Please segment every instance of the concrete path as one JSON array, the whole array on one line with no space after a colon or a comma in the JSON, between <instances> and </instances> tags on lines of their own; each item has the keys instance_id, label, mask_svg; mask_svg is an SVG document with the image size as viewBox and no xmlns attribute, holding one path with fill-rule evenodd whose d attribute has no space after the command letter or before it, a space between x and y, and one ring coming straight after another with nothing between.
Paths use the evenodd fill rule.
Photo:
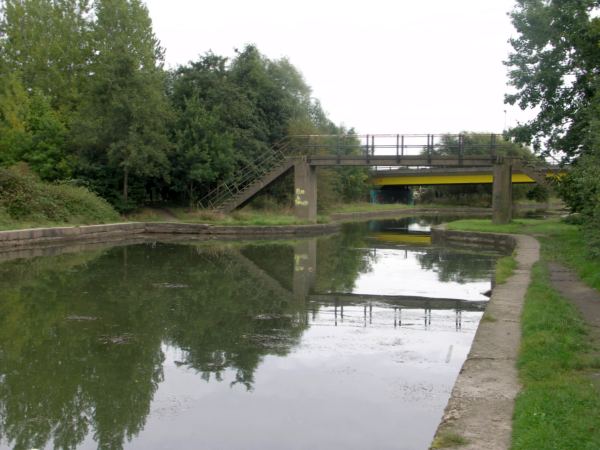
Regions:
<instances>
[{"instance_id":1,"label":"concrete path","mask_svg":"<svg viewBox=\"0 0 600 450\"><path fill-rule=\"evenodd\" d=\"M439 442L445 442L444 438L453 435L463 437L467 443L459 448L467 450L502 450L510 448L514 400L520 389L516 364L521 336L521 313L525 295L529 284L532 266L539 258L539 242L531 236L514 236L517 242L516 255L518 265L513 275L505 283L494 288L488 307L475 335L472 347L457 379L436 436ZM438 446L433 448L455 448L450 445L446 447Z\"/></svg>"}]
</instances>

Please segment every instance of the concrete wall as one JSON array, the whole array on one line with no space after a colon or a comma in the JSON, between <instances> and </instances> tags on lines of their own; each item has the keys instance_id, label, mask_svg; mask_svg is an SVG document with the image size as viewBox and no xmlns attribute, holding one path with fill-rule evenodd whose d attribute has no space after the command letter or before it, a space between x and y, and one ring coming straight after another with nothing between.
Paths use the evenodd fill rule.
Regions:
<instances>
[{"instance_id":1,"label":"concrete wall","mask_svg":"<svg viewBox=\"0 0 600 450\"><path fill-rule=\"evenodd\" d=\"M63 245L75 242L111 242L134 238L142 239L154 236L166 237L170 236L211 237L239 237L313 235L337 231L340 227L338 223L326 224L273 226L220 226L204 224L169 223L151 223L133 222L127 223L70 227L42 228L8 231L0 231L0 251L23 249L42 245L46 246Z\"/></svg>"}]
</instances>

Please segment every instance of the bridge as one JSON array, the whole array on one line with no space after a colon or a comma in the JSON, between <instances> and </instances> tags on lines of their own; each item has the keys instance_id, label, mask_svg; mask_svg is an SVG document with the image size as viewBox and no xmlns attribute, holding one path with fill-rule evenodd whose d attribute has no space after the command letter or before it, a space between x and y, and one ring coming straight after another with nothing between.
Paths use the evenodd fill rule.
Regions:
<instances>
[{"instance_id":1,"label":"bridge","mask_svg":"<svg viewBox=\"0 0 600 450\"><path fill-rule=\"evenodd\" d=\"M375 186L420 186L443 185L488 184L493 184L493 171L491 167L486 170L487 168L475 167L473 168L433 168L416 170L412 169L400 169L374 170L370 176L370 183ZM512 184L517 184L536 183L537 181L519 169L512 170L511 179ZM546 177L550 178L563 175L565 173L563 169L551 165L546 172Z\"/></svg>"},{"instance_id":2,"label":"bridge","mask_svg":"<svg viewBox=\"0 0 600 450\"><path fill-rule=\"evenodd\" d=\"M513 181L546 183L548 175L555 175L557 169L550 166L543 160L525 156L515 151L515 145L498 134L469 134L446 134L407 135L395 134L371 135L321 135L291 136L281 142L239 171L234 180L218 186L198 202L204 207L229 212L244 205L263 189L293 170L294 174L294 204L296 217L311 222L317 222L317 169L324 167L347 167L396 168L395 177L388 177L387 183L395 178L397 184L410 182L416 184L433 183L434 170L440 170L435 184L463 184L468 179L472 183L493 183L493 222L506 223L512 219L512 185ZM378 176L379 182L386 182L383 176Z\"/></svg>"}]
</instances>

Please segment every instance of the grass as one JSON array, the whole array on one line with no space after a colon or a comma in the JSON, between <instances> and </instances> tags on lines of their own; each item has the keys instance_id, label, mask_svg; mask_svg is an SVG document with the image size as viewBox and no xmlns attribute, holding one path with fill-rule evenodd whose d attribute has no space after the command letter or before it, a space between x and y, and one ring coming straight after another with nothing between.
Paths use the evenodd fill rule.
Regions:
<instances>
[{"instance_id":1,"label":"grass","mask_svg":"<svg viewBox=\"0 0 600 450\"><path fill-rule=\"evenodd\" d=\"M526 294L522 319L522 341L518 360L519 376L523 388L516 400L513 421L512 449L600 449L600 387L592 376L598 377L600 362L594 342L584 321L576 308L551 287L547 267L548 261L558 261L573 269L589 285L600 291L600 260L591 258L586 250L586 242L581 231L577 226L564 223L557 219L521 219L507 225L494 225L488 220L463 220L449 223L447 228L455 230L521 233L534 234L541 242L541 260L533 267L531 283Z\"/></svg>"},{"instance_id":2,"label":"grass","mask_svg":"<svg viewBox=\"0 0 600 450\"><path fill-rule=\"evenodd\" d=\"M310 224L310 222L296 218L292 211L278 210L279 211L245 209L228 214L224 214L205 210L189 210L181 208L175 208L170 210L176 217L180 221L186 223L206 223L218 225L247 226L271 226L294 225L301 225ZM329 223L330 221L327 216L318 216L317 223Z\"/></svg>"},{"instance_id":3,"label":"grass","mask_svg":"<svg viewBox=\"0 0 600 450\"><path fill-rule=\"evenodd\" d=\"M573 226L565 223L556 217L551 219L514 219L511 223L504 225L495 225L488 219L468 219L451 222L447 224L447 228L451 230L488 232L520 234L550 234L573 229Z\"/></svg>"},{"instance_id":4,"label":"grass","mask_svg":"<svg viewBox=\"0 0 600 450\"><path fill-rule=\"evenodd\" d=\"M336 205L329 208L329 213L341 213L364 212L373 212L395 210L402 210L415 208L415 205L399 204L374 204L366 202L356 202L354 203L349 203Z\"/></svg>"},{"instance_id":5,"label":"grass","mask_svg":"<svg viewBox=\"0 0 600 450\"><path fill-rule=\"evenodd\" d=\"M543 261L534 266L531 283L526 296L522 320L522 342L518 361L519 375L523 388L516 400L513 422L513 449L600 449L600 392L593 384L590 377L591 370L595 368L597 361L591 354L593 349L584 323L575 307L550 287L546 265Z\"/></svg>"},{"instance_id":6,"label":"grass","mask_svg":"<svg viewBox=\"0 0 600 450\"><path fill-rule=\"evenodd\" d=\"M353 203L349 203L334 205L328 209L328 213L332 214L339 213L368 212L393 211L394 210L405 210L410 211L411 209L422 208L431 208L444 209L457 208L456 205L427 203L415 205L401 204L400 203L394 204L374 204L366 202L355 202ZM461 206L458 206L460 208L465 208Z\"/></svg>"},{"instance_id":7,"label":"grass","mask_svg":"<svg viewBox=\"0 0 600 450\"><path fill-rule=\"evenodd\" d=\"M493 225L490 220L460 220L448 223L447 228L452 230L494 232L505 233L528 234L536 236L542 244L542 253L545 259L559 261L576 271L583 281L593 288L600 290L600 260L591 258L588 254L585 239L578 226L565 223L556 217L552 219L518 219L506 225Z\"/></svg>"},{"instance_id":8,"label":"grass","mask_svg":"<svg viewBox=\"0 0 600 450\"><path fill-rule=\"evenodd\" d=\"M496 264L495 277L496 284L501 284L505 283L508 278L512 275L517 266L517 262L513 256L506 256L498 260Z\"/></svg>"},{"instance_id":9,"label":"grass","mask_svg":"<svg viewBox=\"0 0 600 450\"><path fill-rule=\"evenodd\" d=\"M462 436L456 433L450 432L442 433L437 437L434 440L431 446L432 449L450 448L462 446L468 444L468 440Z\"/></svg>"}]
</instances>

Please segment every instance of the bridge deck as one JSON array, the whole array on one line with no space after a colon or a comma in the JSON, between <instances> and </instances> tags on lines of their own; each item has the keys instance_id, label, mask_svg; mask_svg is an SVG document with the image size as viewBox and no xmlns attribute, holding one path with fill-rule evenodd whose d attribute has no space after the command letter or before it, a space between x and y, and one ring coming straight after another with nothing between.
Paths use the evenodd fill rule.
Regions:
<instances>
[{"instance_id":1,"label":"bridge deck","mask_svg":"<svg viewBox=\"0 0 600 450\"><path fill-rule=\"evenodd\" d=\"M429 157L421 155L370 155L368 156L364 155L356 156L315 155L305 157L307 163L313 166L399 166L460 167L492 167L496 159L489 156L465 156L460 158L456 157L441 157L439 156Z\"/></svg>"}]
</instances>

